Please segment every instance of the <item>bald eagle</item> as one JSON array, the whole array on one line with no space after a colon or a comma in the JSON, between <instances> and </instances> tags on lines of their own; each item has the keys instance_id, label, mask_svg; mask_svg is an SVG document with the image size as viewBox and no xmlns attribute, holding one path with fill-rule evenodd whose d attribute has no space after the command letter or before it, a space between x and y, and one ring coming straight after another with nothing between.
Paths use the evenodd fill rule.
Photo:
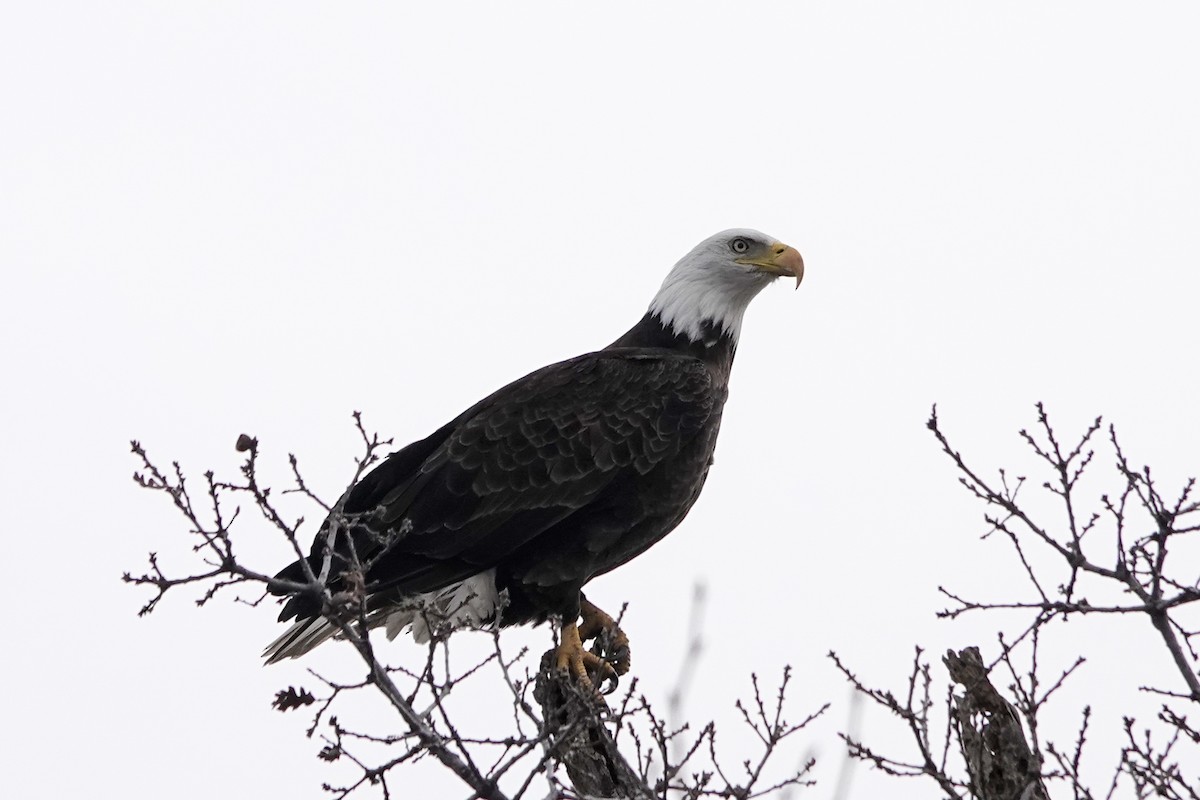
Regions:
<instances>
[{"instance_id":1,"label":"bald eagle","mask_svg":"<svg viewBox=\"0 0 1200 800\"><path fill-rule=\"evenodd\" d=\"M588 581L629 561L676 528L697 500L711 464L743 316L751 299L779 276L803 277L804 263L798 251L752 229L723 231L701 242L672 268L642 319L608 347L539 369L484 398L427 437L391 454L344 495L339 519L327 518L306 560L313 575L324 575L331 590L346 588L352 562L360 564L369 627L384 626L390 639L409 628L420 641L428 638L431 614L452 625L491 622L505 626L560 618L562 627L556 665L589 686L588 670L611 680L628 669L627 641L611 617L586 600L581 590ZM296 593L285 602L279 621L297 620L263 652L268 663L306 653L335 633L315 593ZM583 649L582 642L602 634L623 646L626 655L609 664ZM305 582L305 564L297 560L275 576L282 581Z\"/></svg>"}]
</instances>

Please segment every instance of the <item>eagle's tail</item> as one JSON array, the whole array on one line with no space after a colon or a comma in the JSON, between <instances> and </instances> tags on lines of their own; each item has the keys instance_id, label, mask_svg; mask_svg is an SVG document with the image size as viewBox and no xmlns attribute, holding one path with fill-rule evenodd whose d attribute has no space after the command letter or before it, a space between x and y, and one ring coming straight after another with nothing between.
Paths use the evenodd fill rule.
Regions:
<instances>
[{"instance_id":1,"label":"eagle's tail","mask_svg":"<svg viewBox=\"0 0 1200 800\"><path fill-rule=\"evenodd\" d=\"M403 602L375 609L366 615L367 628L386 626L387 639L391 640L410 627L417 643L427 643L438 628L477 627L495 621L507 599L507 592L496 592L495 570L491 569L433 592L414 595ZM268 664L301 656L338 634L338 628L321 615L296 622L264 649L263 656Z\"/></svg>"},{"instance_id":2,"label":"eagle's tail","mask_svg":"<svg viewBox=\"0 0 1200 800\"><path fill-rule=\"evenodd\" d=\"M325 618L320 616L298 621L265 648L262 654L266 664L272 664L287 658L296 658L310 651L336 634L338 629Z\"/></svg>"}]
</instances>

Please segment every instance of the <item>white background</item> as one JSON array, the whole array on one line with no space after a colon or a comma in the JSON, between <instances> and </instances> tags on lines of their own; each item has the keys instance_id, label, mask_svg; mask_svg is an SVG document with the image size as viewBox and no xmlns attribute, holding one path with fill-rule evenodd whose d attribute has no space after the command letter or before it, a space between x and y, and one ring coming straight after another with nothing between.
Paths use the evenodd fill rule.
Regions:
<instances>
[{"instance_id":1,"label":"white background","mask_svg":"<svg viewBox=\"0 0 1200 800\"><path fill-rule=\"evenodd\" d=\"M821 758L821 785L804 796L830 797L848 708L846 687L824 655L833 648L871 682L901 689L915 643L937 654L972 643L995 652L995 631L1018 617L937 622L939 583L985 598L1032 599L1006 544L992 538L923 424L936 401L949 434L982 471L1034 469L1016 435L1043 399L1067 439L1099 413L1116 424L1135 462L1153 464L1168 494L1197 469L1196 361L1200 207L1200 14L1193 5L887 3L507 5L13 3L0 12L0 326L4 387L0 397L0 475L5 499L4 792L11 797L314 797L351 774L317 762L302 720L268 710L274 690L307 681L303 662L261 669L257 653L277 633L273 609L220 605L198 612L182 591L146 621L134 617L146 595L118 582L152 550L184 567L183 527L163 501L133 486L128 439L139 438L159 459L235 477L239 432L259 436L269 473L283 481L290 450L320 493L335 497L353 468L352 409L399 445L422 436L492 389L540 365L607 344L639 318L669 266L699 240L724 227L754 226L798 247L809 266L804 286L765 291L748 312L715 468L701 502L678 531L639 560L592 584L591 598L612 609L627 601L635 671L652 700L675 678L693 582L709 585L708 643L688 705L693 719L717 718L734 763L744 742L730 711L755 671L772 682L785 662L795 666L794 717L830 699L835 706L801 744ZM1096 707L1090 766L1100 789L1115 757L1122 711L1154 709L1133 690L1152 679L1181 688L1148 624L1135 620L1056 626L1046 670L1090 655L1041 735L1067 743L1085 702ZM934 784L886 782L859 768L852 797L936 797ZM268 572L289 560L284 545L263 528L244 526L243 553ZM467 795L430 762L401 783L406 797ZM907 743L896 721L868 714L863 735L903 756ZM350 650L330 644L309 663L354 677ZM1118 486L1104 452L1088 497ZM510 634L539 652L550 640L545 628Z\"/></svg>"}]
</instances>

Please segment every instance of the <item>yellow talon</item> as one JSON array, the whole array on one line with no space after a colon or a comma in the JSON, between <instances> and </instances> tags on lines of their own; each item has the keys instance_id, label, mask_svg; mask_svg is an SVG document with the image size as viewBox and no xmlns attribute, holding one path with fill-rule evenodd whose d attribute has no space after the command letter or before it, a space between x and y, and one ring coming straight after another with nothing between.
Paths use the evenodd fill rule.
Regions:
<instances>
[{"instance_id":1,"label":"yellow talon","mask_svg":"<svg viewBox=\"0 0 1200 800\"><path fill-rule=\"evenodd\" d=\"M613 618L585 598L581 596L581 611L582 623L577 633L584 642L595 638L600 643L600 648L608 657L606 663L610 664L618 677L629 672L631 664L630 644L628 638Z\"/></svg>"},{"instance_id":2,"label":"yellow talon","mask_svg":"<svg viewBox=\"0 0 1200 800\"><path fill-rule=\"evenodd\" d=\"M596 687L596 680L603 686L611 683L610 692L617 686L618 674L612 665L602 658L584 649L578 627L573 622L562 626L561 642L556 651L555 664L558 671L565 673L574 679L584 692L600 694Z\"/></svg>"}]
</instances>

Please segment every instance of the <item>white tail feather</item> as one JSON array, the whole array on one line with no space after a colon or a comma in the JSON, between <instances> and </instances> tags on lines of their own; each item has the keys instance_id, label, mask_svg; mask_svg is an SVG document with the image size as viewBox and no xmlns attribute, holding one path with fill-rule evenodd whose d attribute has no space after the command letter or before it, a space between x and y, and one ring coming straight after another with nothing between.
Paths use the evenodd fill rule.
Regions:
<instances>
[{"instance_id":1,"label":"white tail feather","mask_svg":"<svg viewBox=\"0 0 1200 800\"><path fill-rule=\"evenodd\" d=\"M502 599L495 586L495 570L491 569L434 592L415 595L393 608L376 611L367 617L369 628L384 626L388 640L393 640L406 629L411 627L414 641L427 644L435 632L444 628L477 627L494 620ZM265 648L263 655L267 664L301 656L338 634L337 628L322 617L297 622Z\"/></svg>"},{"instance_id":2,"label":"white tail feather","mask_svg":"<svg viewBox=\"0 0 1200 800\"><path fill-rule=\"evenodd\" d=\"M311 619L299 621L288 628L285 632L266 647L263 654L267 664L275 663L286 658L296 658L308 652L337 633L337 629L322 616Z\"/></svg>"}]
</instances>

